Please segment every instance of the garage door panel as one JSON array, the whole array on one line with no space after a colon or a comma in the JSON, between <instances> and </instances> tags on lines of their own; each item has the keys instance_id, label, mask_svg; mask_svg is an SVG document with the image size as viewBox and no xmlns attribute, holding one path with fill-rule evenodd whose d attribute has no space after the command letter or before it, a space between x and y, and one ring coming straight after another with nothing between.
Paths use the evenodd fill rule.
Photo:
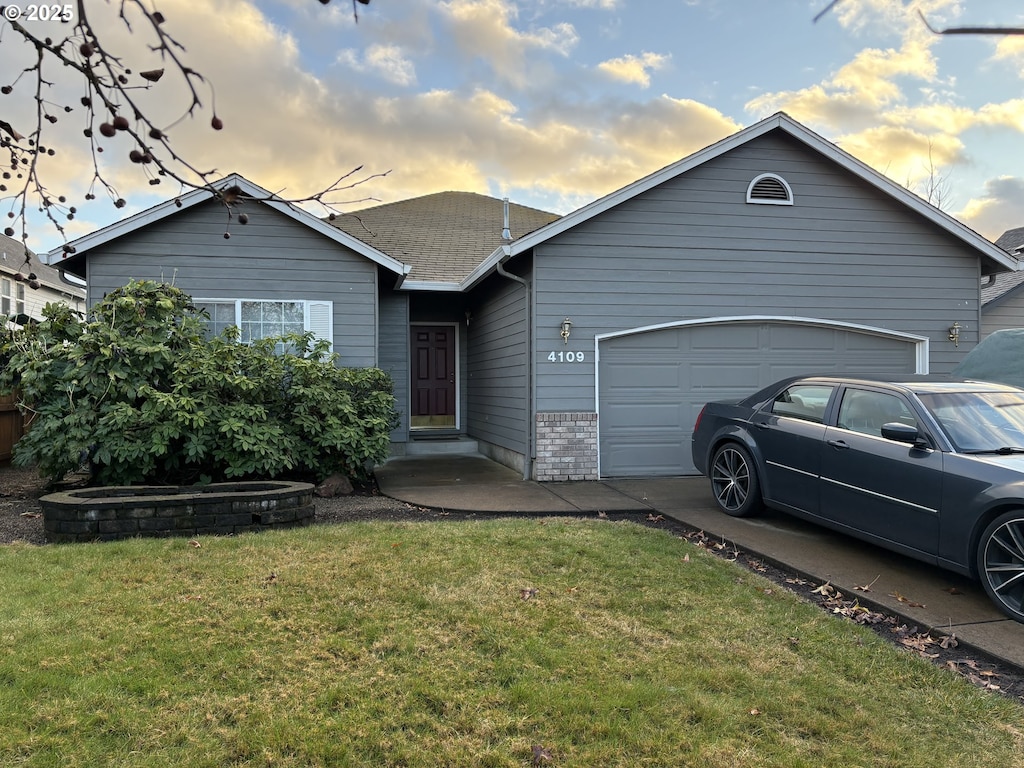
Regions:
<instances>
[{"instance_id":1,"label":"garage door panel","mask_svg":"<svg viewBox=\"0 0 1024 768\"><path fill-rule=\"evenodd\" d=\"M713 400L743 397L786 376L835 372L914 373L918 353L913 340L890 337L856 329L819 324L769 320L758 322L729 322L676 326L601 340L599 354L599 444L601 473L604 477L696 474L690 455L691 429L704 403Z\"/></svg>"},{"instance_id":2,"label":"garage door panel","mask_svg":"<svg viewBox=\"0 0 1024 768\"><path fill-rule=\"evenodd\" d=\"M677 362L679 369L689 369L688 377L691 388L706 391L726 390L738 387L748 387L750 381L759 378L760 365L756 363L743 363L704 361L693 361L684 359ZM634 369L634 378L638 375Z\"/></svg>"},{"instance_id":3,"label":"garage door panel","mask_svg":"<svg viewBox=\"0 0 1024 768\"><path fill-rule=\"evenodd\" d=\"M678 345L684 340L677 337L667 336L655 333L637 335L645 338L638 338L637 343L633 345L629 345L629 350L656 350L660 349L668 351L678 349Z\"/></svg>"},{"instance_id":4,"label":"garage door panel","mask_svg":"<svg viewBox=\"0 0 1024 768\"><path fill-rule=\"evenodd\" d=\"M651 470L646 474L654 476L679 474L676 469L690 452L688 436L685 444L677 434L663 439L647 438L637 441L620 441L610 450L607 459L613 463L641 463Z\"/></svg>"},{"instance_id":5,"label":"garage door panel","mask_svg":"<svg viewBox=\"0 0 1024 768\"><path fill-rule=\"evenodd\" d=\"M906 353L906 344L895 339L875 338L861 334L847 334L844 338L845 348L850 352L861 351L900 356Z\"/></svg>"},{"instance_id":6,"label":"garage door panel","mask_svg":"<svg viewBox=\"0 0 1024 768\"><path fill-rule=\"evenodd\" d=\"M610 435L625 436L634 435L639 436L657 434L658 428L669 430L674 429L674 425L680 423L684 412L688 412L686 407L678 398L666 399L659 401L652 401L641 403L628 402L620 404L617 410L621 419L615 424L609 425Z\"/></svg>"},{"instance_id":7,"label":"garage door panel","mask_svg":"<svg viewBox=\"0 0 1024 768\"><path fill-rule=\"evenodd\" d=\"M623 360L617 360L615 364L608 366L606 373L609 379L607 383L609 390L627 390L631 391L637 389L638 382L635 365L644 365L644 372L643 389L648 391L662 388L673 393L677 391L680 384L679 377L679 367L677 362L667 363L650 362L642 356L632 355ZM604 370L601 375L606 375Z\"/></svg>"},{"instance_id":8,"label":"garage door panel","mask_svg":"<svg viewBox=\"0 0 1024 768\"><path fill-rule=\"evenodd\" d=\"M822 332L822 329L796 326L773 326L768 329L766 347L777 350L788 350L800 352L834 350L837 343L837 333Z\"/></svg>"},{"instance_id":9,"label":"garage door panel","mask_svg":"<svg viewBox=\"0 0 1024 768\"><path fill-rule=\"evenodd\" d=\"M724 350L743 351L755 351L759 345L759 335L757 327L726 326L717 326L695 327L679 343L680 347L688 348L695 352L709 350L717 353ZM678 329L664 329L672 332Z\"/></svg>"}]
</instances>

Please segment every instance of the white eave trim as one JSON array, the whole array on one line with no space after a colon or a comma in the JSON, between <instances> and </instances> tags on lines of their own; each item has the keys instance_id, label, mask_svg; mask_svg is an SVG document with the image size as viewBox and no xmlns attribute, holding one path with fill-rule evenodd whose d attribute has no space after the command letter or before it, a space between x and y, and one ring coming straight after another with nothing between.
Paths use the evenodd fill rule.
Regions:
<instances>
[{"instance_id":1,"label":"white eave trim","mask_svg":"<svg viewBox=\"0 0 1024 768\"><path fill-rule=\"evenodd\" d=\"M686 157L604 197L590 203L494 252L462 281L463 290L468 290L494 269L495 264L505 256L516 256L624 202L773 130L780 129L804 143L881 191L905 205L1009 270L1017 270L1017 261L1008 253L955 219L884 176L786 115L780 112Z\"/></svg>"},{"instance_id":2,"label":"white eave trim","mask_svg":"<svg viewBox=\"0 0 1024 768\"><path fill-rule=\"evenodd\" d=\"M409 274L411 267L391 257L309 213L282 200L272 193L236 174L232 174L213 183L218 189L236 185L248 196L276 210L399 275L404 276ZM78 253L83 253L210 199L214 196L208 189L196 189L70 242ZM62 247L46 253L45 262L57 269L64 258L64 251Z\"/></svg>"},{"instance_id":3,"label":"white eave trim","mask_svg":"<svg viewBox=\"0 0 1024 768\"><path fill-rule=\"evenodd\" d=\"M461 283L423 280L404 280L399 287L403 290L414 291L460 292L462 291Z\"/></svg>"}]
</instances>

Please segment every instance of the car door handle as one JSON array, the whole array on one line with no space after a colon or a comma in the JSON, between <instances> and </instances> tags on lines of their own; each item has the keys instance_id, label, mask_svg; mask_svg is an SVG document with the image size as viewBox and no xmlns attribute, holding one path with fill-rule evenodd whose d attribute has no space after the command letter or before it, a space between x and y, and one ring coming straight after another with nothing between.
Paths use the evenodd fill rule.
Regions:
<instances>
[{"instance_id":1,"label":"car door handle","mask_svg":"<svg viewBox=\"0 0 1024 768\"><path fill-rule=\"evenodd\" d=\"M849 444L842 440L828 440L827 443L830 446L837 449L841 449L845 450L850 448Z\"/></svg>"}]
</instances>

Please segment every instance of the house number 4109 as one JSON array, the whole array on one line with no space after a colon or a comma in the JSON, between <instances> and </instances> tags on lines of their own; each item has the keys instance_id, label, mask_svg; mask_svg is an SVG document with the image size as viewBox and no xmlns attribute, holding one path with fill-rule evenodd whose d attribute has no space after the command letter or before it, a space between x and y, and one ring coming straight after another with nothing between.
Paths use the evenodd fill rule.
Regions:
<instances>
[{"instance_id":1,"label":"house number 4109","mask_svg":"<svg viewBox=\"0 0 1024 768\"><path fill-rule=\"evenodd\" d=\"M547 357L548 362L562 362L573 363L584 362L585 358L585 352L567 351L551 351Z\"/></svg>"}]
</instances>

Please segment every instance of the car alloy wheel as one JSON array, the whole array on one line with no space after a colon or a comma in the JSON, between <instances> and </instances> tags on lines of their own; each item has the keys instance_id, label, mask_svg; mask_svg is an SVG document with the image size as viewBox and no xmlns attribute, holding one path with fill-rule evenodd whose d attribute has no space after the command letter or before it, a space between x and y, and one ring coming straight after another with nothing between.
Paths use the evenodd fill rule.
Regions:
<instances>
[{"instance_id":1,"label":"car alloy wheel","mask_svg":"<svg viewBox=\"0 0 1024 768\"><path fill-rule=\"evenodd\" d=\"M1017 510L1002 515L989 525L980 540L978 554L979 572L985 589L989 596L1006 614L1019 621L1024 622L1024 511Z\"/></svg>"},{"instance_id":2,"label":"car alloy wheel","mask_svg":"<svg viewBox=\"0 0 1024 768\"><path fill-rule=\"evenodd\" d=\"M717 450L712 461L710 476L714 496L720 508L729 515L739 517L751 515L760 510L761 502L758 479L750 455L746 449L735 443L727 443Z\"/></svg>"}]
</instances>

